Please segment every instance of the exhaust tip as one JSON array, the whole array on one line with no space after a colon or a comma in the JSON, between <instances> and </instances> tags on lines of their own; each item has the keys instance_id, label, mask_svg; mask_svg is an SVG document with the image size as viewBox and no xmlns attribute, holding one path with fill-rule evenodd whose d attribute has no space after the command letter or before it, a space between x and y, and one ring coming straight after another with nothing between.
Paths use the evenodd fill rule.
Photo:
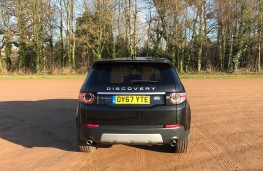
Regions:
<instances>
[{"instance_id":1,"label":"exhaust tip","mask_svg":"<svg viewBox=\"0 0 263 171\"><path fill-rule=\"evenodd\" d=\"M88 145L92 145L94 143L93 140L89 139L86 141L87 146Z\"/></svg>"},{"instance_id":2,"label":"exhaust tip","mask_svg":"<svg viewBox=\"0 0 263 171\"><path fill-rule=\"evenodd\" d=\"M177 140L172 140L170 144L172 147L175 147L177 142L175 141Z\"/></svg>"}]
</instances>

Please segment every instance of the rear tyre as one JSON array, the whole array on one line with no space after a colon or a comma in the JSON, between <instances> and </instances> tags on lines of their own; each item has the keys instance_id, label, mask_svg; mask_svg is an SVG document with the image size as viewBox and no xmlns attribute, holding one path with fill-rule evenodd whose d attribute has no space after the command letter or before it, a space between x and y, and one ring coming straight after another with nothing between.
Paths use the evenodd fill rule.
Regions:
<instances>
[{"instance_id":1,"label":"rear tyre","mask_svg":"<svg viewBox=\"0 0 263 171\"><path fill-rule=\"evenodd\" d=\"M186 153L190 144L190 135L188 135L187 139L181 141L177 141L177 143L175 147L172 147L174 152L177 153Z\"/></svg>"},{"instance_id":2,"label":"rear tyre","mask_svg":"<svg viewBox=\"0 0 263 171\"><path fill-rule=\"evenodd\" d=\"M80 137L80 119L78 118L76 119L77 131L77 139L79 148L81 152L92 152L96 151L97 147L94 145L87 145L85 140L82 140Z\"/></svg>"},{"instance_id":3,"label":"rear tyre","mask_svg":"<svg viewBox=\"0 0 263 171\"><path fill-rule=\"evenodd\" d=\"M81 152L92 152L96 151L97 147L96 149L96 146L92 145L87 145L85 141L80 139L78 139L78 145Z\"/></svg>"}]
</instances>

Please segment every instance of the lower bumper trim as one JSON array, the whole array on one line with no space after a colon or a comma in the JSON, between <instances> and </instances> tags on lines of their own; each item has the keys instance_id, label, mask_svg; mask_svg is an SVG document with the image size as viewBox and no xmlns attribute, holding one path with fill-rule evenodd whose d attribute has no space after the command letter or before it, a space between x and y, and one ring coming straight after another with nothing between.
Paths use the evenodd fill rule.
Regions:
<instances>
[{"instance_id":1,"label":"lower bumper trim","mask_svg":"<svg viewBox=\"0 0 263 171\"><path fill-rule=\"evenodd\" d=\"M159 134L119 134L103 133L101 137L101 142L104 143L112 143L129 144L163 144L163 140L161 135Z\"/></svg>"},{"instance_id":2,"label":"lower bumper trim","mask_svg":"<svg viewBox=\"0 0 263 171\"><path fill-rule=\"evenodd\" d=\"M82 140L86 140L90 139L97 143L118 144L132 144L136 145L151 144L170 144L171 140L175 139L180 141L186 139L187 139L190 130L185 130L183 126L182 127L172 128L146 127L144 128L140 127L118 126L107 126L103 125L97 128L91 128L80 125L80 137Z\"/></svg>"}]
</instances>

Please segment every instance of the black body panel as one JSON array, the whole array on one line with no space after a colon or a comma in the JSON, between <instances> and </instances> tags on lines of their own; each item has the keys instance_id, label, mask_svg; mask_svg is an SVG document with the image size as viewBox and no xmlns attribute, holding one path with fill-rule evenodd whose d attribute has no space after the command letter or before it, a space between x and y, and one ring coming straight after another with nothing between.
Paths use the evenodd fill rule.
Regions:
<instances>
[{"instance_id":1,"label":"black body panel","mask_svg":"<svg viewBox=\"0 0 263 171\"><path fill-rule=\"evenodd\" d=\"M136 125L140 126L141 125L157 125L176 124L180 124L184 126L186 130L190 129L191 114L190 109L188 102L182 104L177 106L158 106L151 108L137 108L133 107L125 108L113 108L106 105L88 105L80 104L78 111L79 118L82 124L88 124L109 125L119 125L125 126Z\"/></svg>"},{"instance_id":2,"label":"black body panel","mask_svg":"<svg viewBox=\"0 0 263 171\"><path fill-rule=\"evenodd\" d=\"M113 136L124 136L119 139L126 138L130 135L135 139L141 135L148 135L149 139L153 138L153 142L160 142L160 138L163 144L170 143L171 140L186 140L190 132L191 114L190 106L185 94L185 89L179 78L175 69L169 61L165 59L142 58L142 59L135 58L135 60L129 59L113 60L107 61L107 60L95 62L90 72L81 88L80 93L87 94L91 93L94 98L92 102L86 104L82 101L79 102L76 115L77 123L79 123L79 134L81 139L86 140L90 139L97 143L103 143L102 138L103 134L117 134ZM133 103L129 104L123 103L116 103L115 100L124 96L129 98L146 97L145 103ZM171 99L173 94L181 95L185 97L180 103L174 103ZM113 135L106 135L106 139L109 137ZM165 127L168 125L176 127ZM96 127L89 127L91 125Z\"/></svg>"},{"instance_id":3,"label":"black body panel","mask_svg":"<svg viewBox=\"0 0 263 171\"><path fill-rule=\"evenodd\" d=\"M163 140L163 144L169 144L172 139L181 140L183 140L187 138L190 132L189 130L185 130L184 127L176 128L170 129L172 128L167 129L167 128L147 127L143 128L139 127L133 127L135 128L124 126L115 127L113 126L103 126L95 129L93 128L89 128L82 126L81 125L80 132L80 138L84 140L91 139L96 142L99 143L104 143L100 141L103 134L107 133L112 134L136 134L140 133L141 134L159 134L161 135Z\"/></svg>"}]
</instances>

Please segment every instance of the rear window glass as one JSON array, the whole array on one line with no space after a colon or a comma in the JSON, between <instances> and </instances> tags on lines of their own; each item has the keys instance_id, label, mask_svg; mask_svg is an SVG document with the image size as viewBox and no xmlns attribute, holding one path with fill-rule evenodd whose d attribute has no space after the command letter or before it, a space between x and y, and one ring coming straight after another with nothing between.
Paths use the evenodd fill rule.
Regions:
<instances>
[{"instance_id":1,"label":"rear window glass","mask_svg":"<svg viewBox=\"0 0 263 171\"><path fill-rule=\"evenodd\" d=\"M88 78L87 83L90 85L117 84L119 85L141 84L160 84L158 85L174 84L174 82L170 66L166 64L154 63L132 63L128 62L130 63L104 63L96 64L92 69Z\"/></svg>"}]
</instances>

